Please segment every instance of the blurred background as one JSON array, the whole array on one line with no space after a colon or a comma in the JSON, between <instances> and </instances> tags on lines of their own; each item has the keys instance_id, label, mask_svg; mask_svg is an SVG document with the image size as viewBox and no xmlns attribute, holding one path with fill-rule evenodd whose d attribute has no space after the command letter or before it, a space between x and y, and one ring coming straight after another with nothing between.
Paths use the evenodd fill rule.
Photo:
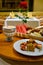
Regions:
<instances>
[{"instance_id":1,"label":"blurred background","mask_svg":"<svg viewBox=\"0 0 43 65\"><path fill-rule=\"evenodd\" d=\"M0 11L21 11L19 10L26 11L43 11L43 0L0 0Z\"/></svg>"},{"instance_id":2,"label":"blurred background","mask_svg":"<svg viewBox=\"0 0 43 65\"><path fill-rule=\"evenodd\" d=\"M4 32L3 31L2 28L4 24L6 18L9 16L10 12L14 11L15 12L24 11L28 11L30 15L30 16L34 16L38 18L43 18L43 0L0 0L0 33ZM0 58L0 65L12 65L8 63L13 63L13 65L14 65L14 61L9 60L5 59L1 58L3 59ZM35 62L37 63L31 62L33 63L29 63L31 65L35 65L33 64L38 65L43 65L43 62ZM21 62L15 61L15 65L22 65L21 64ZM41 25L43 25L43 20L41 20ZM23 61L22 64L24 65L26 62L24 63ZM27 65L29 64L27 63ZM31 14L31 12L32 12L32 13ZM18 63L19 63L20 64L18 64Z\"/></svg>"}]
</instances>

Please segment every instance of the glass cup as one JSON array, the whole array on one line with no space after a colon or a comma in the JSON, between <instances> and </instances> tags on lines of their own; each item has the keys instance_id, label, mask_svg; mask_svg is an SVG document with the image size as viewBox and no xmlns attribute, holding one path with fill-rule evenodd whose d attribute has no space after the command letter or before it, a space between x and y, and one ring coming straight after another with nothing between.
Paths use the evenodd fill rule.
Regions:
<instances>
[{"instance_id":1,"label":"glass cup","mask_svg":"<svg viewBox=\"0 0 43 65\"><path fill-rule=\"evenodd\" d=\"M3 31L6 37L7 37L6 40L7 41L12 41L13 39L13 38L16 28L15 26L3 26Z\"/></svg>"}]
</instances>

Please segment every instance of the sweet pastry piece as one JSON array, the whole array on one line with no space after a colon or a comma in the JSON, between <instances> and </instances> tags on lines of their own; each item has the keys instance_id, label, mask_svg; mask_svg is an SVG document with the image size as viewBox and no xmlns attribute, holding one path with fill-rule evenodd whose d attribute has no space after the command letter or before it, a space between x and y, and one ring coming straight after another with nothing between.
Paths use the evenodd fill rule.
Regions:
<instances>
[{"instance_id":1,"label":"sweet pastry piece","mask_svg":"<svg viewBox=\"0 0 43 65\"><path fill-rule=\"evenodd\" d=\"M31 35L39 37L41 37L41 34L37 32L33 32L35 33L31 33Z\"/></svg>"},{"instance_id":2,"label":"sweet pastry piece","mask_svg":"<svg viewBox=\"0 0 43 65\"><path fill-rule=\"evenodd\" d=\"M34 52L36 47L38 49L41 50L42 49L42 45L37 43L32 39L31 39L28 41L24 42L20 44L20 49L24 51L30 51Z\"/></svg>"},{"instance_id":3,"label":"sweet pastry piece","mask_svg":"<svg viewBox=\"0 0 43 65\"><path fill-rule=\"evenodd\" d=\"M30 27L29 28L26 24L22 24L20 25L16 25L16 36L23 37L23 38L27 38L28 37L27 34L31 32L30 31L33 29Z\"/></svg>"},{"instance_id":4,"label":"sweet pastry piece","mask_svg":"<svg viewBox=\"0 0 43 65\"><path fill-rule=\"evenodd\" d=\"M27 26L28 25L22 24L21 25L17 25L16 28L16 32L20 32L18 33L22 34L20 33L24 34L31 33L29 32L33 29L32 28Z\"/></svg>"},{"instance_id":5,"label":"sweet pastry piece","mask_svg":"<svg viewBox=\"0 0 43 65\"><path fill-rule=\"evenodd\" d=\"M27 13L29 18L32 18L32 16L33 18L32 13L29 12Z\"/></svg>"},{"instance_id":6,"label":"sweet pastry piece","mask_svg":"<svg viewBox=\"0 0 43 65\"><path fill-rule=\"evenodd\" d=\"M41 30L39 29L34 29L30 32L39 32Z\"/></svg>"},{"instance_id":7,"label":"sweet pastry piece","mask_svg":"<svg viewBox=\"0 0 43 65\"><path fill-rule=\"evenodd\" d=\"M20 33L26 33L26 26L22 24L23 25L17 25L16 27L16 31Z\"/></svg>"},{"instance_id":8,"label":"sweet pastry piece","mask_svg":"<svg viewBox=\"0 0 43 65\"><path fill-rule=\"evenodd\" d=\"M33 28L32 27L28 27L27 30L27 34L29 34L32 30Z\"/></svg>"},{"instance_id":9,"label":"sweet pastry piece","mask_svg":"<svg viewBox=\"0 0 43 65\"><path fill-rule=\"evenodd\" d=\"M32 36L33 35L39 37L43 37L43 28L39 28L35 29L30 32Z\"/></svg>"},{"instance_id":10,"label":"sweet pastry piece","mask_svg":"<svg viewBox=\"0 0 43 65\"><path fill-rule=\"evenodd\" d=\"M14 12L11 12L10 14L10 18L14 18Z\"/></svg>"},{"instance_id":11,"label":"sweet pastry piece","mask_svg":"<svg viewBox=\"0 0 43 65\"><path fill-rule=\"evenodd\" d=\"M43 29L42 30L41 28L40 33L43 37Z\"/></svg>"},{"instance_id":12,"label":"sweet pastry piece","mask_svg":"<svg viewBox=\"0 0 43 65\"><path fill-rule=\"evenodd\" d=\"M42 45L40 44L38 44L37 47L40 51L42 49Z\"/></svg>"},{"instance_id":13,"label":"sweet pastry piece","mask_svg":"<svg viewBox=\"0 0 43 65\"><path fill-rule=\"evenodd\" d=\"M30 44L27 44L27 51L34 51L35 48L33 44L32 43L28 43Z\"/></svg>"}]
</instances>

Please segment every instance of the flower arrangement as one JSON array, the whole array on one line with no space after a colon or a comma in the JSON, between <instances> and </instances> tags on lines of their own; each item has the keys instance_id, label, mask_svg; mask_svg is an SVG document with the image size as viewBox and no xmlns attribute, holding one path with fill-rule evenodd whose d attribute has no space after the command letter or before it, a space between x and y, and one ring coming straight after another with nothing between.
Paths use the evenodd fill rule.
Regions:
<instances>
[{"instance_id":1,"label":"flower arrangement","mask_svg":"<svg viewBox=\"0 0 43 65\"><path fill-rule=\"evenodd\" d=\"M15 14L15 16L21 19L22 19L23 24L24 23L27 23L27 19L29 19L28 15L27 17L27 12L22 12L22 17L19 15Z\"/></svg>"}]
</instances>

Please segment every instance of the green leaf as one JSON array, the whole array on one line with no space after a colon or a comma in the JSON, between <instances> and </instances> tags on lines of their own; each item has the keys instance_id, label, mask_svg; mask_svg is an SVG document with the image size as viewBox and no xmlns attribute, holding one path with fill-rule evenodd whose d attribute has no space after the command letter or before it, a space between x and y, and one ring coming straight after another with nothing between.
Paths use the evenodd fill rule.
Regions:
<instances>
[{"instance_id":1,"label":"green leaf","mask_svg":"<svg viewBox=\"0 0 43 65\"><path fill-rule=\"evenodd\" d=\"M21 20L25 23L27 23L27 20L26 19L24 20L25 19Z\"/></svg>"},{"instance_id":2,"label":"green leaf","mask_svg":"<svg viewBox=\"0 0 43 65\"><path fill-rule=\"evenodd\" d=\"M19 17L17 16L19 15L15 14L16 17Z\"/></svg>"}]
</instances>

